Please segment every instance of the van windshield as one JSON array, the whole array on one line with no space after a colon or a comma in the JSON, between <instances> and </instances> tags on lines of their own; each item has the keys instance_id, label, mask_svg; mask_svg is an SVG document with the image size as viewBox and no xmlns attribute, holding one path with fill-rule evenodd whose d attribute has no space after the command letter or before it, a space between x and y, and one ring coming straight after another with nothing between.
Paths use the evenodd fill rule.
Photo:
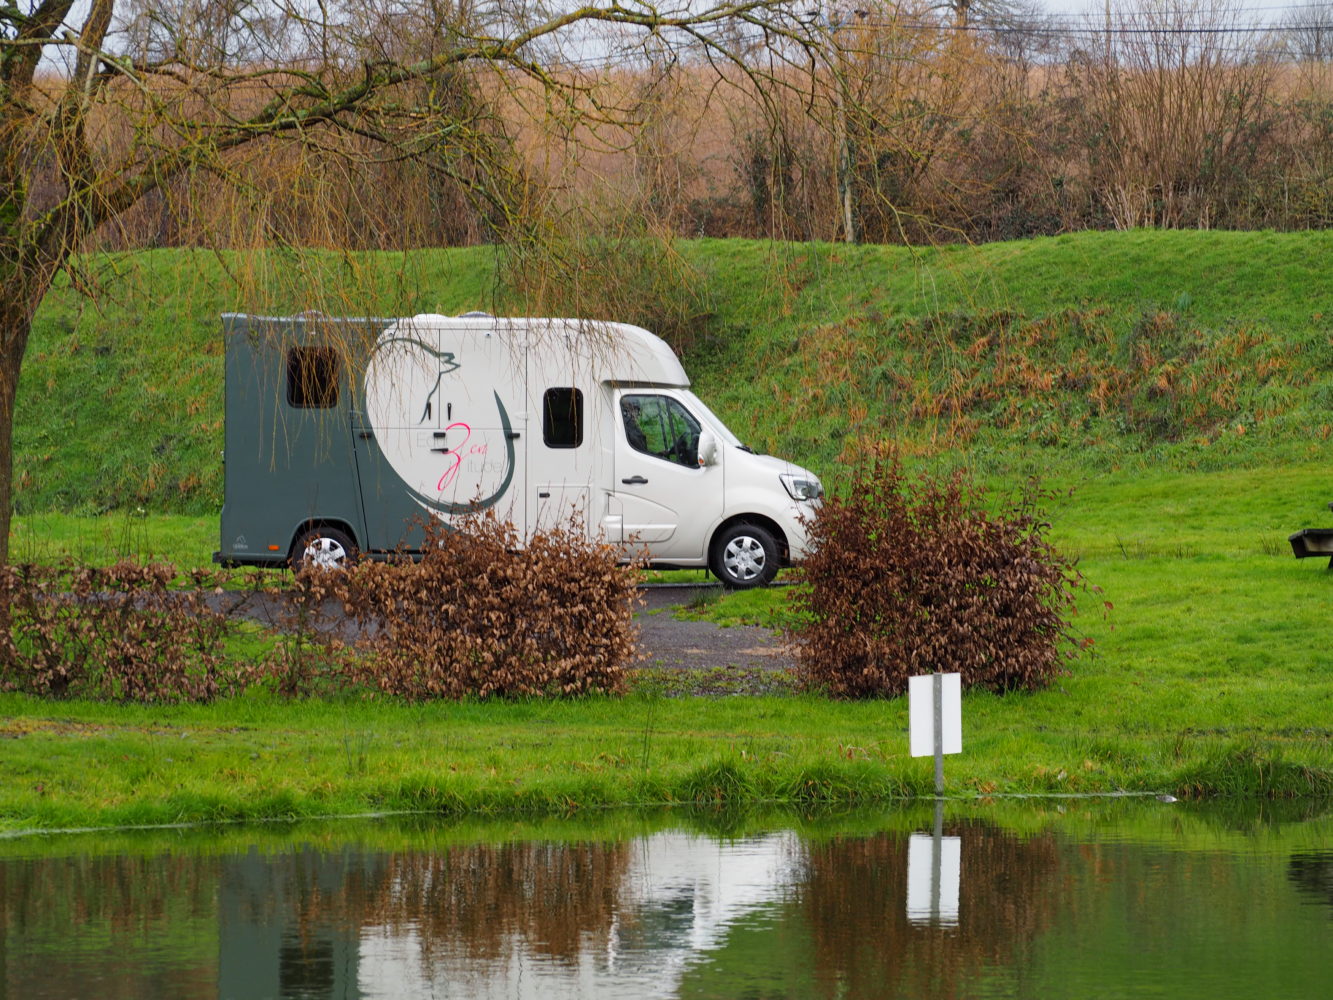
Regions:
<instances>
[{"instance_id":1,"label":"van windshield","mask_svg":"<svg viewBox=\"0 0 1333 1000\"><path fill-rule=\"evenodd\" d=\"M688 390L681 390L679 394L681 398L687 402L692 411L702 417L715 431L718 435L721 443L726 446L745 448L742 443L707 405L694 394Z\"/></svg>"}]
</instances>

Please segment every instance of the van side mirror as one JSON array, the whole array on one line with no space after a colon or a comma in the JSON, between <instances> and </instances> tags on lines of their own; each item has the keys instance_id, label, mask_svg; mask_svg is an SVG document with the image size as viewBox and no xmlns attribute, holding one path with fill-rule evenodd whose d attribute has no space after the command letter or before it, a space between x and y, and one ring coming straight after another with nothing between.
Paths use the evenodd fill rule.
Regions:
<instances>
[{"instance_id":1,"label":"van side mirror","mask_svg":"<svg viewBox=\"0 0 1333 1000\"><path fill-rule=\"evenodd\" d=\"M702 429L698 441L697 453L699 466L704 467L716 464L717 460L717 441L715 436L710 430Z\"/></svg>"}]
</instances>

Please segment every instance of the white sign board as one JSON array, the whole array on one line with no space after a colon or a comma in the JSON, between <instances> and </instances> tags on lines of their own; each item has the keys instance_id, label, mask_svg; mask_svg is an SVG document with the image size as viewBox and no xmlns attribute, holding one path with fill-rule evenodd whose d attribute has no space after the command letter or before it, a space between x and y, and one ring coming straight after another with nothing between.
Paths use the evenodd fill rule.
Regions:
<instances>
[{"instance_id":1,"label":"white sign board","mask_svg":"<svg viewBox=\"0 0 1333 1000\"><path fill-rule=\"evenodd\" d=\"M934 836L927 834L912 834L908 844L907 919L914 924L957 925L959 918L959 906L961 863L961 838Z\"/></svg>"},{"instance_id":2,"label":"white sign board","mask_svg":"<svg viewBox=\"0 0 1333 1000\"><path fill-rule=\"evenodd\" d=\"M961 675L957 673L915 676L909 679L910 756L914 757L933 756L935 752L935 684L938 677L941 686L941 713L944 754L960 753L962 749L961 702Z\"/></svg>"}]
</instances>

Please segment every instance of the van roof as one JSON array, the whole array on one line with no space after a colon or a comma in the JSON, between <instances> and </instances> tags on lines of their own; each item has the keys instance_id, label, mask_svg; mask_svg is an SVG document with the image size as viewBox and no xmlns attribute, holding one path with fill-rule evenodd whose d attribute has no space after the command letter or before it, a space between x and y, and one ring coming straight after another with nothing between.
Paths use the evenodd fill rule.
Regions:
<instances>
[{"instance_id":1,"label":"van roof","mask_svg":"<svg viewBox=\"0 0 1333 1000\"><path fill-rule=\"evenodd\" d=\"M690 380L671 347L659 337L647 330L634 325L600 320L540 317L496 317L481 313L470 313L462 316L447 316L439 314L422 314L396 321L396 326L435 330L493 330L497 332L536 334L528 343L530 348L540 349L543 334L558 336L564 347L572 353L590 360L598 371L597 381L639 383L689 387Z\"/></svg>"},{"instance_id":2,"label":"van roof","mask_svg":"<svg viewBox=\"0 0 1333 1000\"><path fill-rule=\"evenodd\" d=\"M597 382L688 387L691 381L670 346L648 330L630 324L588 319L531 317L499 317L477 312L457 316L429 313L395 319L360 317L330 317L317 312L307 312L285 317L232 313L223 313L224 325L230 330L244 329L256 324L328 323L377 326L387 331L393 328L446 331L493 331L500 333L529 335L527 348L540 350L544 335L554 336L567 356L582 357L592 364Z\"/></svg>"}]
</instances>

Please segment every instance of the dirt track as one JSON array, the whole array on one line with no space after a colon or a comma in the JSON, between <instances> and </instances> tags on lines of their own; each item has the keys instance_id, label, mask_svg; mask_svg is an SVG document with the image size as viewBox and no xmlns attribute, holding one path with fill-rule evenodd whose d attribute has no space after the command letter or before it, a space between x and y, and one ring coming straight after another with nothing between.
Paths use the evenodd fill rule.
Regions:
<instances>
[{"instance_id":1,"label":"dirt track","mask_svg":"<svg viewBox=\"0 0 1333 1000\"><path fill-rule=\"evenodd\" d=\"M783 650L780 637L767 629L750 626L720 627L711 623L678 620L671 609L688 604L701 590L713 590L707 585L703 588L688 586L655 586L642 589L644 604L635 616L641 632L640 647L645 656L644 666L686 670L706 670L729 667L750 670L780 670L793 665L793 659ZM247 616L267 624L275 624L281 620L281 600L249 595L243 598ZM234 606L240 595L212 598L209 603L220 609Z\"/></svg>"},{"instance_id":2,"label":"dirt track","mask_svg":"<svg viewBox=\"0 0 1333 1000\"><path fill-rule=\"evenodd\" d=\"M636 617L641 630L640 644L647 657L644 665L668 668L697 670L729 667L779 669L791 666L794 661L783 651L780 637L767 629L750 626L720 627L711 623L677 620L670 609L689 603L699 589L691 587L652 587L644 589L645 605Z\"/></svg>"}]
</instances>

